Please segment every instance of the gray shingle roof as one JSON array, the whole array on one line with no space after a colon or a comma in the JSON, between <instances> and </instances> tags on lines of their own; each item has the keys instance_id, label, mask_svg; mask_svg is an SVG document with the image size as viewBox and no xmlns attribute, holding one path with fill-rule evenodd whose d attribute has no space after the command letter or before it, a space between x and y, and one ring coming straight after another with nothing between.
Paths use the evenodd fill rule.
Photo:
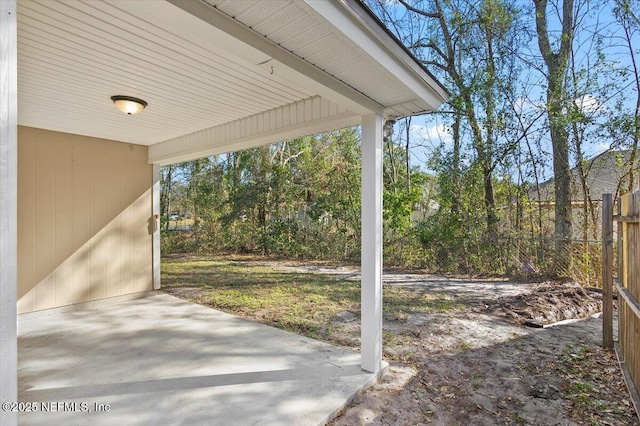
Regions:
<instances>
[{"instance_id":1,"label":"gray shingle roof","mask_svg":"<svg viewBox=\"0 0 640 426\"><path fill-rule=\"evenodd\" d=\"M598 201L602 199L602 194L607 193L615 194L619 184L621 183L620 187L624 193L628 184L628 175L631 150L622 150L620 151L607 151L585 162L584 169L587 176L586 180L592 201ZM581 182L578 167L573 167L571 173L572 201L577 202L585 201L581 188ZM554 200L554 180L553 178L546 181L540 185L540 200L551 202ZM640 177L637 172L640 165L639 152L635 160L636 173L635 180L636 182ZM531 199L538 200L538 195L534 187L530 192Z\"/></svg>"}]
</instances>

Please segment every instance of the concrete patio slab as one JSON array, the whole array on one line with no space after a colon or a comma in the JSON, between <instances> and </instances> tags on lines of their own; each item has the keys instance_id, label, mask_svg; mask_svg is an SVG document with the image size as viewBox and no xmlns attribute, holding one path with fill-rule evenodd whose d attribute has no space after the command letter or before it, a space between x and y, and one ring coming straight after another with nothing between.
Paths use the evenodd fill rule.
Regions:
<instances>
[{"instance_id":1,"label":"concrete patio slab","mask_svg":"<svg viewBox=\"0 0 640 426\"><path fill-rule=\"evenodd\" d=\"M120 298L72 307L19 315L19 401L32 404L21 407L38 411L19 413L19 424L25 425L322 425L361 390L375 381L376 376L360 369L360 354L220 312L161 293L154 293L146 297L124 300Z\"/></svg>"}]
</instances>

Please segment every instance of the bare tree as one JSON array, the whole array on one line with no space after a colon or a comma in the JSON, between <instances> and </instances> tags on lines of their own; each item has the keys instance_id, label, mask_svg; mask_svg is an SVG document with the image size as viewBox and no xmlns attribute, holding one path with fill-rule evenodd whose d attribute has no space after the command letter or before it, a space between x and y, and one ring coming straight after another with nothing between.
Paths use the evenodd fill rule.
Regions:
<instances>
[{"instance_id":1,"label":"bare tree","mask_svg":"<svg viewBox=\"0 0 640 426\"><path fill-rule=\"evenodd\" d=\"M614 15L622 27L624 44L628 51L631 64L631 73L633 81L633 86L635 90L635 103L632 117L630 121L630 128L631 140L627 190L630 192L635 189L636 174L640 173L637 162L640 137L640 71L638 67L636 53L633 41L640 27L640 20L636 13L640 6L640 2L636 1L622 0L615 0Z\"/></svg>"},{"instance_id":2,"label":"bare tree","mask_svg":"<svg viewBox=\"0 0 640 426\"><path fill-rule=\"evenodd\" d=\"M538 46L546 67L547 99L547 109L553 153L554 186L555 204L555 237L556 241L554 265L555 273L559 275L567 273L571 264L570 241L572 237L571 183L569 159L569 137L567 127L566 113L568 104L566 82L566 74L574 37L574 0L562 0L561 31L557 48L552 47L548 25L548 0L533 0L535 8L535 17ZM556 10L560 10L558 4L554 4Z\"/></svg>"}]
</instances>

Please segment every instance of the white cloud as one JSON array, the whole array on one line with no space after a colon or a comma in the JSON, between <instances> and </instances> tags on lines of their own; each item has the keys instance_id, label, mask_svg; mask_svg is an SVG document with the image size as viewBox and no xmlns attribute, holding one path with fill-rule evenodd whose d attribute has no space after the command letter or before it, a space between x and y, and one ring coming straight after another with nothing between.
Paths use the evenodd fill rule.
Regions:
<instances>
[{"instance_id":1,"label":"white cloud","mask_svg":"<svg viewBox=\"0 0 640 426\"><path fill-rule=\"evenodd\" d=\"M544 108L544 104L535 103L528 98L523 96L519 96L515 101L513 106L514 110L518 113L524 113L533 110L539 110Z\"/></svg>"},{"instance_id":2,"label":"white cloud","mask_svg":"<svg viewBox=\"0 0 640 426\"><path fill-rule=\"evenodd\" d=\"M452 145L452 137L451 130L449 127L442 124L437 124L429 127L421 125L411 125L410 132L412 138L420 138L425 141L430 141L435 146L440 145L442 142L446 145Z\"/></svg>"},{"instance_id":3,"label":"white cloud","mask_svg":"<svg viewBox=\"0 0 640 426\"><path fill-rule=\"evenodd\" d=\"M593 95L588 94L574 100L575 105L585 114L593 114L597 112L604 106L601 101Z\"/></svg>"}]
</instances>

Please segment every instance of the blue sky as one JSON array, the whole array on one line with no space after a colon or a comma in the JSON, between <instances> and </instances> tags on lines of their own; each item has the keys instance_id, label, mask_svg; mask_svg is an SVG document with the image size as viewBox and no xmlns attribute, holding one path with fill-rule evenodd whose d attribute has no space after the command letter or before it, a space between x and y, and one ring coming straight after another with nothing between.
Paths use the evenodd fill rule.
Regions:
<instances>
[{"instance_id":1,"label":"blue sky","mask_svg":"<svg viewBox=\"0 0 640 426\"><path fill-rule=\"evenodd\" d=\"M612 10L613 1L595 3L591 1L590 5L600 5L587 10L585 5L580 5L579 14L581 31L577 32L574 47L574 59L579 69L595 83L605 88L612 80L623 78L614 71L631 65L630 56L622 38L622 28L615 21ZM435 114L412 117L411 124L410 138L412 149L412 163L426 170L426 162L435 150L450 149L452 141L446 117ZM615 109L616 101L629 111L633 110L637 94L632 80L627 75L622 101L620 93L608 93L598 90L591 92L587 86L574 102L597 123L607 119L607 114ZM520 108L535 115L544 110L544 97L545 89L543 75L534 69L521 75L523 83L532 82L528 96L522 95L519 99ZM598 138L594 136L585 139L583 152L588 159L608 149L612 142L606 138ZM548 154L549 161L551 148L547 129L541 120L539 125L535 125L536 132L533 136L539 138L539 149ZM522 0L518 2L523 8L523 18L527 20L526 25L533 26L531 6L532 2ZM551 32L559 33L559 21L550 6L549 21L549 28ZM388 9L392 13L403 13L404 7L393 0L385 0ZM532 39L528 46L528 55L535 58L539 53L536 40ZM542 180L552 176L552 168L548 165L540 171ZM401 119L396 126L396 135L404 140L406 134L400 127L404 125ZM633 34L634 46L640 46L640 36ZM599 42L603 48L604 57L599 56L596 52ZM594 36L594 33L605 35L601 40Z\"/></svg>"}]
</instances>

